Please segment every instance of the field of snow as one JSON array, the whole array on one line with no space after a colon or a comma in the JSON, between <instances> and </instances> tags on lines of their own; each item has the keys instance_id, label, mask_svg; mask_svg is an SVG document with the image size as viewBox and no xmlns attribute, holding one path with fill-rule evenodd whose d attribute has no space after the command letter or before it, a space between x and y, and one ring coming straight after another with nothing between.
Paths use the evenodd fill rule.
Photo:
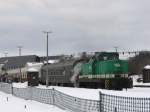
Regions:
<instances>
[{"instance_id":1,"label":"field of snow","mask_svg":"<svg viewBox=\"0 0 150 112\"><path fill-rule=\"evenodd\" d=\"M58 90L64 93L72 96L81 98L85 99L98 100L99 100L99 92L103 93L104 94L112 95L117 96L132 97L142 98L149 97L150 99L150 88L137 88L135 87L131 89L127 89L127 90L125 89L122 91L109 90L99 89L90 89L80 88L76 88L60 87L52 87L55 88L57 90Z\"/></svg>"},{"instance_id":2,"label":"field of snow","mask_svg":"<svg viewBox=\"0 0 150 112\"><path fill-rule=\"evenodd\" d=\"M99 100L99 92L103 93L104 94L108 94L118 96L133 97L150 97L149 91L150 93L150 88L142 88L136 87L129 89L126 90L125 88L123 91L108 90L100 89L94 89L80 88L64 87L53 86L49 86L48 88L46 86L40 85L36 88L48 89L50 89L54 88L54 89L66 94L68 94L68 95L80 98L94 100ZM14 83L13 86L19 88L25 88L27 87L27 83ZM138 82L134 82L135 84Z\"/></svg>"},{"instance_id":3,"label":"field of snow","mask_svg":"<svg viewBox=\"0 0 150 112\"><path fill-rule=\"evenodd\" d=\"M83 99L93 100L97 100L98 101L100 97L99 95L100 91L105 97L107 93L109 95L118 96L129 97L134 98L135 96L136 99L133 99L135 101L137 101L138 98L142 98L139 102L144 101L146 102L148 100L143 100L143 98L148 98L150 98L150 93L149 95L150 89L150 88L142 88L136 87L129 89L125 89L122 91L109 90L99 89L95 89L79 88L65 87L51 86L47 87L42 85L40 85L35 88L46 89L50 89L54 88L57 95L57 91L58 91L71 96ZM40 103L35 101L25 100L14 97L12 95L8 95L0 92L0 106L1 106L3 110L7 110L4 112L12 112L10 111L11 109L15 112L49 112L47 111L54 112L67 112L68 110L62 110L54 106ZM13 87L18 88L27 88L27 82L23 83L13 83ZM111 107L109 108L114 108L115 106L115 104ZM117 103L120 101L119 97L118 98ZM104 103L108 104L106 102L107 99L106 98ZM125 104L124 103L123 108L126 108ZM134 77L134 81L136 81L136 77ZM132 99L127 98L127 99L131 101ZM138 104L141 106L140 108L142 108L142 106L141 105L143 104ZM137 107L133 108L136 109L139 107ZM8 96L8 100L7 102L7 98ZM150 108L148 107L146 106L146 108ZM114 98L112 97L111 97L112 99ZM5 108L8 107L10 108ZM69 105L71 105L70 103ZM69 107L67 108L69 109Z\"/></svg>"},{"instance_id":4,"label":"field of snow","mask_svg":"<svg viewBox=\"0 0 150 112\"><path fill-rule=\"evenodd\" d=\"M4 92L0 92L0 102L1 112L69 112L65 110L62 110L54 106L46 104L44 104L34 101L21 99L8 94L2 93Z\"/></svg>"},{"instance_id":5,"label":"field of snow","mask_svg":"<svg viewBox=\"0 0 150 112\"><path fill-rule=\"evenodd\" d=\"M150 97L150 87L140 88L142 87L136 87L129 89L125 89L122 91L109 90L101 89L95 89L79 88L65 87L51 86L47 87L42 85L40 85L35 88L46 89L55 89L54 92L56 95L57 96L58 91L59 93L61 92L67 95L83 99L94 100L98 101L100 97L99 94L100 93L105 94L101 96L106 96L111 98L113 101L114 96L130 97L130 98L124 98L128 100L130 104L132 101L143 101L147 102ZM5 112L11 112L12 109L15 112L66 112L69 110L62 110L52 105L39 103L39 102L28 100L20 99L11 95L5 94L0 92L0 105ZM18 88L28 88L27 83L27 82L23 83L13 83L13 87ZM140 76L135 76L131 78L133 78L133 81L134 85L138 84L145 85L142 83L138 83L137 80L139 77ZM118 97L116 101L117 103L113 105L110 106L113 106L109 108L114 108L118 102L119 103L121 101L120 97ZM105 105L109 105L107 102L107 97L104 101ZM125 108L126 110L126 104L122 104L122 108ZM141 109L143 109L142 105L143 104L139 103ZM134 110L135 109L138 110L138 106L135 106ZM144 108L149 108L149 106L147 106ZM142 99L139 100L138 98L142 98ZM63 98L59 98L57 99L61 99ZM70 109L69 107L66 109ZM145 83L148 85L150 84ZM143 98L146 98L146 100L144 99ZM59 105L63 105L63 102L62 104ZM133 109L134 108L131 108L129 109ZM44 90L43 90L41 91L46 91ZM132 99L132 98L134 98L136 99ZM64 100L67 101L67 99ZM73 105L71 104L70 104L68 105ZM106 110L108 109L106 108L105 108ZM47 92L46 94L48 94ZM38 97L40 97L39 95ZM31 89L32 91L32 88ZM41 97L42 99L42 96ZM10 108L7 108L8 107Z\"/></svg>"}]
</instances>

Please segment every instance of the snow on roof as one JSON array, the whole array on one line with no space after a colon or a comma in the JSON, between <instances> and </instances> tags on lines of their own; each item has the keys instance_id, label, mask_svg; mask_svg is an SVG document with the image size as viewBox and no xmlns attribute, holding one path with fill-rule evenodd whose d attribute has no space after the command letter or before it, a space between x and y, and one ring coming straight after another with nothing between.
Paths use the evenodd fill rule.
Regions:
<instances>
[{"instance_id":1,"label":"snow on roof","mask_svg":"<svg viewBox=\"0 0 150 112\"><path fill-rule=\"evenodd\" d=\"M30 68L26 71L31 72L37 72L39 71L35 68Z\"/></svg>"},{"instance_id":2,"label":"snow on roof","mask_svg":"<svg viewBox=\"0 0 150 112\"><path fill-rule=\"evenodd\" d=\"M146 69L150 69L150 65L147 65L143 68Z\"/></svg>"},{"instance_id":3,"label":"snow on roof","mask_svg":"<svg viewBox=\"0 0 150 112\"><path fill-rule=\"evenodd\" d=\"M55 63L59 62L59 60L48 60L48 63L52 64ZM47 61L44 61L44 63L47 63Z\"/></svg>"},{"instance_id":4,"label":"snow on roof","mask_svg":"<svg viewBox=\"0 0 150 112\"><path fill-rule=\"evenodd\" d=\"M48 63L56 63L58 61L56 60L49 60Z\"/></svg>"},{"instance_id":5,"label":"snow on roof","mask_svg":"<svg viewBox=\"0 0 150 112\"><path fill-rule=\"evenodd\" d=\"M27 66L34 66L43 65L43 63L37 63L33 62L29 62L28 61Z\"/></svg>"}]
</instances>

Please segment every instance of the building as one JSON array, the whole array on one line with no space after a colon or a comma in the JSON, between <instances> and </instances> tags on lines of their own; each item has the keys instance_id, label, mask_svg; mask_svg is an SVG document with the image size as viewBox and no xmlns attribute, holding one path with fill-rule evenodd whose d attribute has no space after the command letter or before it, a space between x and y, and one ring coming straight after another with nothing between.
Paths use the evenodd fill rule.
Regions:
<instances>
[{"instance_id":1,"label":"building","mask_svg":"<svg viewBox=\"0 0 150 112\"><path fill-rule=\"evenodd\" d=\"M26 55L24 56L20 56L4 57L0 58L0 78L3 77L7 79L7 78L11 78L16 80L17 81L23 81L27 80L27 75L28 67L31 68L28 64L30 63L31 64L32 62L32 68L33 66L36 67L38 65L39 68L39 65L35 63L46 63L47 58L45 57L41 57L34 55ZM62 55L59 55L61 56L49 56L48 59L52 61L53 60L60 60L64 58L66 56ZM40 72L39 75L40 77Z\"/></svg>"},{"instance_id":2,"label":"building","mask_svg":"<svg viewBox=\"0 0 150 112\"><path fill-rule=\"evenodd\" d=\"M25 70L26 66L25 68L27 62L40 62L40 58L38 56L34 55L28 55L24 56L20 56L4 57L0 58L0 64L2 64L0 75L2 76L3 75L7 75L7 77L14 77L19 79L17 80L21 80L27 77L26 74L26 68Z\"/></svg>"}]
</instances>

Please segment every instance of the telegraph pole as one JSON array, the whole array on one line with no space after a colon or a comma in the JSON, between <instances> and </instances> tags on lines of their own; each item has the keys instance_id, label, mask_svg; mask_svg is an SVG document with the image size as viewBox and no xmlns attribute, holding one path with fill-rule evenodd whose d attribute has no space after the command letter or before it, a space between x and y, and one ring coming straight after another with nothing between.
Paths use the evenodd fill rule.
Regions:
<instances>
[{"instance_id":1,"label":"telegraph pole","mask_svg":"<svg viewBox=\"0 0 150 112\"><path fill-rule=\"evenodd\" d=\"M46 44L47 48L46 54L47 56L47 65L46 72L47 70L46 75L46 86L47 88L49 84L49 80L48 73L49 75L48 70L48 43L49 33L53 33L49 31L44 31L42 32L46 34L47 42L47 46Z\"/></svg>"},{"instance_id":2,"label":"telegraph pole","mask_svg":"<svg viewBox=\"0 0 150 112\"><path fill-rule=\"evenodd\" d=\"M116 52L118 52L118 47L116 46L114 47Z\"/></svg>"},{"instance_id":3,"label":"telegraph pole","mask_svg":"<svg viewBox=\"0 0 150 112\"><path fill-rule=\"evenodd\" d=\"M22 46L17 46L17 47L19 50L19 57L21 57ZM21 83L21 74L22 76L21 68L21 64L19 67L20 74L19 79Z\"/></svg>"},{"instance_id":4,"label":"telegraph pole","mask_svg":"<svg viewBox=\"0 0 150 112\"><path fill-rule=\"evenodd\" d=\"M19 50L19 56L21 56L22 46L17 46L17 47Z\"/></svg>"}]
</instances>

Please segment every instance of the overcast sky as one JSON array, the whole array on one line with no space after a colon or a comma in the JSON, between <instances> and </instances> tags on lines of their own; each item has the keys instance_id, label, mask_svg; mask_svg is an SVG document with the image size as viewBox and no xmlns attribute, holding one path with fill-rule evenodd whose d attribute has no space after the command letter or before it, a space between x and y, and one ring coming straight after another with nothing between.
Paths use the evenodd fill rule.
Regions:
<instances>
[{"instance_id":1,"label":"overcast sky","mask_svg":"<svg viewBox=\"0 0 150 112\"><path fill-rule=\"evenodd\" d=\"M0 0L0 56L4 56L4 52L8 52L8 56L18 55L18 51L17 46L19 45L23 46L22 53L24 55L30 54L45 55L46 53L46 35L41 31L52 31L53 33L49 35L49 55L62 54L70 54L85 51L91 52L96 51L105 51L110 50L114 51L114 46L118 46L120 51L127 50L133 50L150 49L150 1L148 0Z\"/></svg>"}]
</instances>

